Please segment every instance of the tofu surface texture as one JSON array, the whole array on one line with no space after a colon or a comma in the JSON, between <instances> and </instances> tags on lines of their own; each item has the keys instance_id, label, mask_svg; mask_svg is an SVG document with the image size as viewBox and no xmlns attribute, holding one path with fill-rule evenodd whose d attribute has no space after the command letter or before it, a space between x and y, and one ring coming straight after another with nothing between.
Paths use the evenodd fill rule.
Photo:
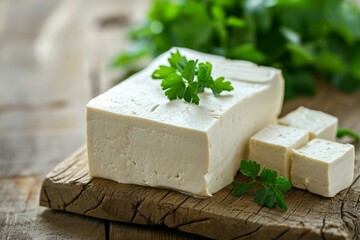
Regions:
<instances>
[{"instance_id":1,"label":"tofu surface texture","mask_svg":"<svg viewBox=\"0 0 360 240\"><path fill-rule=\"evenodd\" d=\"M270 124L260 131L250 139L250 148L249 159L257 162L263 167L270 168L277 171L279 175L289 178L290 172L290 157L291 149L300 147L306 144L309 140L309 132L302 129L285 126L280 125Z\"/></svg>"},{"instance_id":2,"label":"tofu surface texture","mask_svg":"<svg viewBox=\"0 0 360 240\"><path fill-rule=\"evenodd\" d=\"M315 138L306 145L298 149L293 150L291 160L292 164L291 169L291 181L294 187L305 189L313 193L321 195L325 197L333 197L340 191L350 186L353 181L354 173L355 150L353 145L349 144L343 144Z\"/></svg>"},{"instance_id":3,"label":"tofu surface texture","mask_svg":"<svg viewBox=\"0 0 360 240\"><path fill-rule=\"evenodd\" d=\"M319 138L328 140L335 141L338 127L338 119L335 117L326 113L320 111L314 110L309 109L304 107L299 107L299 108L283 117L283 118L279 119L279 123L285 125L304 129L309 131L311 138Z\"/></svg>"},{"instance_id":4,"label":"tofu surface texture","mask_svg":"<svg viewBox=\"0 0 360 240\"><path fill-rule=\"evenodd\" d=\"M142 185L172 189L199 197L207 197L218 191L232 182L234 176L238 170L240 161L246 156L249 138L258 131L270 123L275 123L281 110L283 101L284 83L281 72L276 69L265 67L260 67L250 62L236 60L228 60L222 57L202 53L182 48L173 48L163 54L153 61L148 67L90 101L87 106L87 144L90 176L110 179L121 183ZM167 58L177 50L189 59L199 59L199 61L210 61L213 65L213 74L214 78L222 76L231 81L234 88L232 92L223 92L220 97L215 97L210 91L200 94L200 105L188 103L183 100L168 101L160 85L161 81L151 79L151 73L161 65L168 65Z\"/></svg>"}]
</instances>

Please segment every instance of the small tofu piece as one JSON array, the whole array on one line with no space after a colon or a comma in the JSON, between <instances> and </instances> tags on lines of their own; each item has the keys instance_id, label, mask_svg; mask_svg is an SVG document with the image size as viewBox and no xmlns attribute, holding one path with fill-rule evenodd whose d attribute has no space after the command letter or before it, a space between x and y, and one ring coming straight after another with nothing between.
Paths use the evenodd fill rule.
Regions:
<instances>
[{"instance_id":1,"label":"small tofu piece","mask_svg":"<svg viewBox=\"0 0 360 240\"><path fill-rule=\"evenodd\" d=\"M353 181L354 173L354 165L355 153L354 146L350 144L343 144L320 139L313 139L306 145L298 149L292 151L291 162L292 162L291 171L291 181L294 187L305 189L313 193L326 197L333 197L340 191L350 186Z\"/></svg>"},{"instance_id":2,"label":"small tofu piece","mask_svg":"<svg viewBox=\"0 0 360 240\"><path fill-rule=\"evenodd\" d=\"M304 107L299 107L299 108L283 117L283 118L279 119L279 124L290 126L307 130L310 132L310 139L316 138L327 139L325 140L335 141L338 127L338 119L335 117L326 113L319 111L308 109Z\"/></svg>"},{"instance_id":3,"label":"small tofu piece","mask_svg":"<svg viewBox=\"0 0 360 240\"><path fill-rule=\"evenodd\" d=\"M272 169L277 171L279 175L289 178L290 170L290 154L292 148L297 148L306 144L309 140L309 135L308 131L302 129L285 126L280 125L270 124L255 135L250 139L250 148L249 159L257 162L263 167L265 166Z\"/></svg>"}]
</instances>

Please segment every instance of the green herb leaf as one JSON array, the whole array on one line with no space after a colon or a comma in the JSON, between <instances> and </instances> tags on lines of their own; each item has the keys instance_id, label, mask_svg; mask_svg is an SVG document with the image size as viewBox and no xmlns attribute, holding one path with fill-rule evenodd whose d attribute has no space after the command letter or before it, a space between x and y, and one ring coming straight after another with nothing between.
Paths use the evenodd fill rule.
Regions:
<instances>
[{"instance_id":1,"label":"green herb leaf","mask_svg":"<svg viewBox=\"0 0 360 240\"><path fill-rule=\"evenodd\" d=\"M158 69L153 72L152 77L154 79L163 79L167 77L172 73L175 73L176 71L177 70L172 67L166 66L161 65Z\"/></svg>"},{"instance_id":2,"label":"green herb leaf","mask_svg":"<svg viewBox=\"0 0 360 240\"><path fill-rule=\"evenodd\" d=\"M258 64L281 67L283 71L292 73L288 76L299 76L294 80L286 78L285 94L287 98L315 93L316 82L320 79L327 79L336 87L346 92L351 92L360 88L360 26L360 8L354 1L342 0L295 1L287 0L278 1L272 0L244 0L240 1L230 0L199 1L191 0L173 1L153 0L147 18L130 36L133 42L132 47L127 51L114 58L112 66L120 68L129 67L144 57L155 57L174 46L180 46L203 52L222 55L231 58L253 61ZM181 73L186 63L185 59L178 59L170 65ZM303 73L308 73L306 79L302 80ZM199 92L203 92L203 88L199 87Z\"/></svg>"},{"instance_id":3,"label":"green herb leaf","mask_svg":"<svg viewBox=\"0 0 360 240\"><path fill-rule=\"evenodd\" d=\"M190 82L192 82L194 79L196 68L197 61L191 60L186 63L183 71L182 72L182 77Z\"/></svg>"},{"instance_id":4,"label":"green herb leaf","mask_svg":"<svg viewBox=\"0 0 360 240\"><path fill-rule=\"evenodd\" d=\"M254 178L257 176L260 170L260 165L254 161L250 161L243 160L240 164L240 170L243 175L246 176Z\"/></svg>"},{"instance_id":5,"label":"green herb leaf","mask_svg":"<svg viewBox=\"0 0 360 240\"><path fill-rule=\"evenodd\" d=\"M360 134L357 133L351 130L343 128L339 128L337 132L337 138L341 138L347 136L352 138L356 141L360 141Z\"/></svg>"},{"instance_id":6,"label":"green herb leaf","mask_svg":"<svg viewBox=\"0 0 360 240\"><path fill-rule=\"evenodd\" d=\"M187 60L186 57L182 56L178 50L174 53L171 53L168 59L170 66L166 66L162 65L152 73L152 79L163 79L161 85L163 90L165 90L165 94L169 100L179 99L183 99L187 102L198 105L200 101L198 94L204 92L204 88L210 88L215 96L219 96L222 91L229 91L233 90L231 82L225 81L224 77L220 77L214 81L211 75L212 69L212 64L208 62L198 64L198 60Z\"/></svg>"},{"instance_id":7,"label":"green herb leaf","mask_svg":"<svg viewBox=\"0 0 360 240\"><path fill-rule=\"evenodd\" d=\"M292 187L291 183L284 177L278 177L275 182L275 186L280 190L283 191L287 191L291 189Z\"/></svg>"},{"instance_id":8,"label":"green herb leaf","mask_svg":"<svg viewBox=\"0 0 360 240\"><path fill-rule=\"evenodd\" d=\"M233 189L232 194L237 197L239 197L247 194L249 190L253 187L253 183L246 183L234 182L232 183Z\"/></svg>"},{"instance_id":9,"label":"green herb leaf","mask_svg":"<svg viewBox=\"0 0 360 240\"><path fill-rule=\"evenodd\" d=\"M272 188L275 194L276 198L276 202L279 207L284 210L287 211L288 208L285 202L284 197L282 192L281 192L276 188Z\"/></svg>"},{"instance_id":10,"label":"green herb leaf","mask_svg":"<svg viewBox=\"0 0 360 240\"><path fill-rule=\"evenodd\" d=\"M197 77L198 75L199 82L201 82L205 87L209 88L211 87L213 83L213 79L211 76L212 68L212 64L208 62L204 63L199 63L198 72Z\"/></svg>"},{"instance_id":11,"label":"green herb leaf","mask_svg":"<svg viewBox=\"0 0 360 240\"><path fill-rule=\"evenodd\" d=\"M179 51L174 52L176 53L171 53L171 55L169 59L168 60L171 66L179 71L180 71L184 70L186 63L187 65L187 61L186 57L182 56Z\"/></svg>"},{"instance_id":12,"label":"green herb leaf","mask_svg":"<svg viewBox=\"0 0 360 240\"><path fill-rule=\"evenodd\" d=\"M212 91L215 96L219 96L220 95L222 91L230 91L234 89L229 81L225 81L225 78L223 77L218 77L214 82L213 86L211 87Z\"/></svg>"},{"instance_id":13,"label":"green herb leaf","mask_svg":"<svg viewBox=\"0 0 360 240\"><path fill-rule=\"evenodd\" d=\"M268 188L267 187L256 191L255 194L254 200L259 206L263 206L267 203L270 196L269 192L270 192Z\"/></svg>"},{"instance_id":14,"label":"green herb leaf","mask_svg":"<svg viewBox=\"0 0 360 240\"><path fill-rule=\"evenodd\" d=\"M162 81L161 86L164 91L165 89L165 94L168 98L170 100L179 99L177 98L182 99L184 96L185 88L186 88L185 84L183 81L181 76L176 73L172 73Z\"/></svg>"},{"instance_id":15,"label":"green herb leaf","mask_svg":"<svg viewBox=\"0 0 360 240\"><path fill-rule=\"evenodd\" d=\"M198 96L198 88L197 83L191 82L188 86L185 91L184 98L184 100L190 103L194 103L194 104L198 105L200 100Z\"/></svg>"},{"instance_id":16,"label":"green herb leaf","mask_svg":"<svg viewBox=\"0 0 360 240\"><path fill-rule=\"evenodd\" d=\"M269 169L268 168L264 167L260 175L261 179L265 182L273 184L275 184L276 181L278 177L277 172L273 170Z\"/></svg>"},{"instance_id":17,"label":"green herb leaf","mask_svg":"<svg viewBox=\"0 0 360 240\"><path fill-rule=\"evenodd\" d=\"M226 20L227 25L230 26L234 27L241 28L246 26L246 21L244 19L236 17L237 16L229 16Z\"/></svg>"},{"instance_id":18,"label":"green herb leaf","mask_svg":"<svg viewBox=\"0 0 360 240\"><path fill-rule=\"evenodd\" d=\"M287 210L287 206L285 202L283 194L281 191L285 192L291 189L293 187L287 179L283 177L279 177L276 171L264 167L260 174L260 180L258 176L260 169L260 165L253 161L242 160L240 164L240 172L244 175L253 179L248 183L234 182L232 183L233 189L232 194L237 197L242 196L248 193L255 183L263 188L256 191L254 196L254 200L258 205L273 208L277 205L282 209L286 211Z\"/></svg>"},{"instance_id":19,"label":"green herb leaf","mask_svg":"<svg viewBox=\"0 0 360 240\"><path fill-rule=\"evenodd\" d=\"M266 204L267 207L270 208L275 208L276 206L275 196L275 192L271 189L269 192L268 197Z\"/></svg>"}]
</instances>

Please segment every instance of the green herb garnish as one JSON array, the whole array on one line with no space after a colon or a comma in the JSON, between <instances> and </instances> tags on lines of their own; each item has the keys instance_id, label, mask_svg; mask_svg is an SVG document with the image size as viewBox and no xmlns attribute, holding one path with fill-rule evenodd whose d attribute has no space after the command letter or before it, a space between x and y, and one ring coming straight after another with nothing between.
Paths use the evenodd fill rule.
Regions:
<instances>
[{"instance_id":1,"label":"green herb garnish","mask_svg":"<svg viewBox=\"0 0 360 240\"><path fill-rule=\"evenodd\" d=\"M178 50L174 54L172 52L168 61L170 65L168 66L161 65L158 69L153 72L152 77L154 79L162 79L161 86L169 100L179 99L183 99L187 102L192 103L199 104L200 100L198 94L204 92L205 87L211 89L215 97L219 96L222 91L229 91L233 90L231 83L232 82L226 81L224 77L218 77L215 81L211 75L212 69L212 64L208 62L202 63L204 62L198 63L198 60L187 60L186 57L182 56Z\"/></svg>"},{"instance_id":2,"label":"green herb garnish","mask_svg":"<svg viewBox=\"0 0 360 240\"><path fill-rule=\"evenodd\" d=\"M153 0L146 19L140 27L134 28L130 35L133 44L129 51L115 58L113 62L113 67L131 67L133 63L138 63L140 58L155 57L174 46L181 46L203 52L222 55L228 58L249 60L259 64L281 68L285 76L286 85L285 92L285 98L289 99L301 95L314 95L316 90L316 80L327 79L334 86L346 92L351 92L360 88L360 11L356 1L340 0L283 0L279 1L269 0L256 1L252 0L219 0L213 1L191 0Z\"/></svg>"},{"instance_id":3,"label":"green herb garnish","mask_svg":"<svg viewBox=\"0 0 360 240\"><path fill-rule=\"evenodd\" d=\"M339 128L337 132L337 138L341 138L347 136L352 138L356 141L360 141L360 135L357 133L351 130L343 128Z\"/></svg>"},{"instance_id":4,"label":"green herb garnish","mask_svg":"<svg viewBox=\"0 0 360 240\"><path fill-rule=\"evenodd\" d=\"M255 194L254 200L257 204L261 206L265 206L271 208L275 208L277 204L281 209L286 210L288 209L284 199L283 192L285 192L292 188L291 184L285 177L279 176L276 171L264 167L258 178L258 175L260 171L260 165L254 161L242 160L240 166L240 171L243 175L251 178L252 179L249 183L235 182L232 183L233 189L232 194L237 197L243 196L247 194L252 187L256 184L261 186L262 188L256 191Z\"/></svg>"}]
</instances>

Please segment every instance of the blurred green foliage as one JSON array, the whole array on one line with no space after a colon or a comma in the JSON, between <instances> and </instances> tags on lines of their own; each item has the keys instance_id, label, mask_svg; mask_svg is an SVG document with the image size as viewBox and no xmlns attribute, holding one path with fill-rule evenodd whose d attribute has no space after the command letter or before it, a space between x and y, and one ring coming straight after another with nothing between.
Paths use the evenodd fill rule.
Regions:
<instances>
[{"instance_id":1,"label":"blurred green foliage","mask_svg":"<svg viewBox=\"0 0 360 240\"><path fill-rule=\"evenodd\" d=\"M315 79L327 79L335 86L345 92L352 92L360 87L360 10L353 2L344 0L172 0L154 0L145 23L138 28L132 30L130 36L134 44L130 50L117 56L112 63L112 67L129 67L133 63L146 56L154 57L174 46L185 47L208 53L222 55L228 58L249 60L259 64L272 66L282 69L286 80L286 92L284 96L288 99L300 95L314 95L316 90Z\"/></svg>"}]
</instances>

